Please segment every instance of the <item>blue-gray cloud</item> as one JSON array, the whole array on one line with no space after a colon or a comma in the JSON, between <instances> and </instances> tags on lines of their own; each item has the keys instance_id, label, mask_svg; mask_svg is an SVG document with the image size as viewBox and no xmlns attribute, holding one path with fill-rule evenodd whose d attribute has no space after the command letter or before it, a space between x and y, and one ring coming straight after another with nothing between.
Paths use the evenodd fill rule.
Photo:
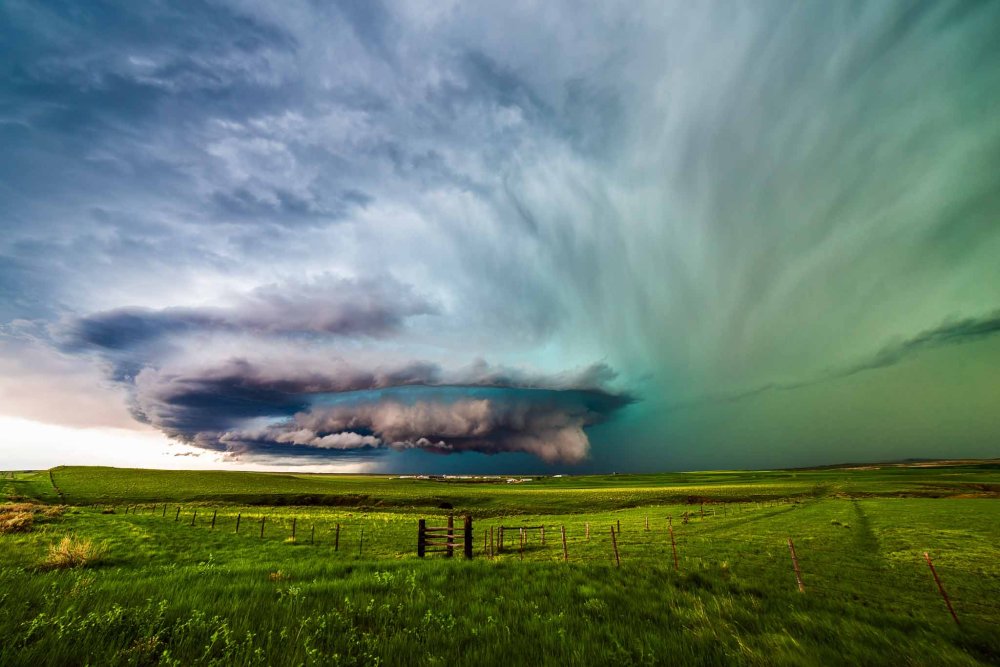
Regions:
<instances>
[{"instance_id":1,"label":"blue-gray cloud","mask_svg":"<svg viewBox=\"0 0 1000 667\"><path fill-rule=\"evenodd\" d=\"M575 463L587 457L590 444L582 428L603 422L635 399L604 385L615 374L601 364L554 377L492 367L483 362L451 370L426 362L369 369L343 362L311 370L298 370L283 364L261 365L234 358L217 367L183 373L158 371L148 366L127 381L134 416L179 440L207 448L252 453L256 447L273 453L282 448L299 455L323 456L358 450L417 448L437 452L527 452L551 462Z\"/></svg>"},{"instance_id":2,"label":"blue-gray cloud","mask_svg":"<svg viewBox=\"0 0 1000 667\"><path fill-rule=\"evenodd\" d=\"M498 387L515 393L492 395L493 443L527 442L544 404L557 424L603 434L597 449L656 465L684 447L691 462L705 456L696 433L682 432L674 407L760 387L802 388L830 376L906 363L952 339L934 329L954 313L958 321L994 311L1000 302L997 215L1000 205L1000 52L994 35L1000 12L994 3L883 2L867 6L653 2L610 3L583 13L572 3L465 4L400 2L312 2L74 3L10 0L0 13L0 324L27 319L49 333L52 352L95 363L128 395L135 415L177 437L213 446L308 448L286 433L315 409L315 396L396 387ZM363 425L353 436L315 430L298 438L330 451L351 444L374 450L436 436L381 429L385 413L417 421L412 411L359 407ZM548 401L546 391L641 399L651 418L634 428L616 406L595 411ZM467 410L460 399L431 393L422 400L437 409ZM778 419L758 447L784 436ZM525 434L502 436L524 414ZM453 434L452 452L477 439ZM250 432L280 435L286 442L251 439ZM752 451L736 438L726 452Z\"/></svg>"},{"instance_id":3,"label":"blue-gray cloud","mask_svg":"<svg viewBox=\"0 0 1000 667\"><path fill-rule=\"evenodd\" d=\"M108 352L125 351L179 335L218 332L244 332L260 335L283 335L382 336L397 332L408 317L436 313L435 306L408 287L387 276L357 280L321 276L313 281L258 287L226 306L176 307L157 309L129 307L100 312L73 319L57 327L57 335L67 348L73 350L100 349Z\"/></svg>"},{"instance_id":4,"label":"blue-gray cloud","mask_svg":"<svg viewBox=\"0 0 1000 667\"><path fill-rule=\"evenodd\" d=\"M376 340L393 345L404 333L408 319L438 315L437 307L388 275L360 281L323 276L315 280L260 287L232 299L227 305L159 309L121 308L66 320L53 327L54 342L70 354L89 354L106 364L109 378L126 390L133 416L176 439L202 447L244 455L281 454L321 457L351 452L379 453L384 449L416 448L436 452L530 452L550 462L579 462L590 449L583 428L603 421L634 399L609 387L617 374L604 363L568 372L544 373L494 366L480 359L464 365L421 360L353 359L328 355ZM232 346L234 339L249 339L260 353L255 360L240 357L191 363L195 348L221 338ZM396 394L375 396L370 393L404 389L421 390L419 402L403 406ZM336 408L313 406L317 399L341 398ZM311 352L301 355L301 347L308 344Z\"/></svg>"}]
</instances>

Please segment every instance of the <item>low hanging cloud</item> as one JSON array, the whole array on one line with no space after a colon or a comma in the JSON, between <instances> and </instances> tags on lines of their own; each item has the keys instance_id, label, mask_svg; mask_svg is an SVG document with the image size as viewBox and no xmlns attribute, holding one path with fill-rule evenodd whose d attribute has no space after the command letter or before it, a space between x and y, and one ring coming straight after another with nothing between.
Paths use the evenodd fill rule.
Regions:
<instances>
[{"instance_id":1,"label":"low hanging cloud","mask_svg":"<svg viewBox=\"0 0 1000 667\"><path fill-rule=\"evenodd\" d=\"M228 432L219 437L220 442L245 446L257 443L288 443L305 447L347 450L389 447L396 449L416 448L443 453L470 451L492 454L518 452L533 454L547 462L578 463L587 457L590 444L583 428L603 421L613 412L627 403L628 398L584 392L561 392L511 390L496 392L489 398L459 398L455 400L419 400L409 403L398 400L315 408L297 414L285 422L257 430Z\"/></svg>"},{"instance_id":2,"label":"low hanging cloud","mask_svg":"<svg viewBox=\"0 0 1000 667\"><path fill-rule=\"evenodd\" d=\"M440 314L431 301L393 278L357 280L325 277L316 280L260 287L219 306L152 309L125 308L78 317L54 328L54 341L64 350L101 359L111 379L126 388L132 416L183 442L207 449L263 457L286 454L320 456L414 448L443 453L468 451L532 453L547 461L577 462L586 457L590 445L583 428L601 421L633 399L609 388L618 374L603 362L553 373L493 364L478 358L464 364L415 359L392 350L414 316ZM219 360L214 352L244 345L248 354ZM390 395L405 389L419 390L418 401L403 401ZM317 405L317 401L343 399L336 407Z\"/></svg>"},{"instance_id":3,"label":"low hanging cloud","mask_svg":"<svg viewBox=\"0 0 1000 667\"><path fill-rule=\"evenodd\" d=\"M313 430L303 428L297 430L274 433L274 443L301 445L323 449L349 450L380 446L382 442L378 437L370 435L362 435L358 433L347 431L332 433L320 436ZM237 439L229 434L220 437L223 442Z\"/></svg>"},{"instance_id":4,"label":"low hanging cloud","mask_svg":"<svg viewBox=\"0 0 1000 667\"><path fill-rule=\"evenodd\" d=\"M634 399L598 384L614 378L614 371L602 364L553 375L495 367L483 361L452 370L427 362L412 362L393 367L365 368L342 361L307 370L284 364L260 365L244 360L233 360L219 367L181 374L147 368L138 374L132 386L132 410L137 419L150 424L181 441L211 449L237 450L245 454L284 446L299 454L319 455L338 451L416 448L443 453L474 451L486 453L523 452L534 454L547 461L579 462L589 452L589 442L583 428L601 422ZM419 392L421 398L414 402L369 397L370 392L391 392L408 389ZM316 398L347 397L347 403L333 407L313 406ZM279 422L266 427L246 428L246 424L265 420ZM476 396L487 391L488 399Z\"/></svg>"}]
</instances>

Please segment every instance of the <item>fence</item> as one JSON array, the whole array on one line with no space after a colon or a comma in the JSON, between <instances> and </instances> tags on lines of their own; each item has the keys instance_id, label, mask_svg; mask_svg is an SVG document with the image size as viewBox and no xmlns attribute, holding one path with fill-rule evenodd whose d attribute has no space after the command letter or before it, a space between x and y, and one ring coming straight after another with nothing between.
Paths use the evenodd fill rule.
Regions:
<instances>
[{"instance_id":1,"label":"fence","mask_svg":"<svg viewBox=\"0 0 1000 667\"><path fill-rule=\"evenodd\" d=\"M714 572L750 590L785 589L805 596L849 600L907 615L919 608L936 610L948 624L968 619L989 622L1000 621L1000 575L994 562L968 564L949 552L925 550L894 553L885 558L876 558L846 541L831 541L770 530L766 521L796 509L802 503L773 501L753 503L732 503L729 507L695 506L695 510L650 514L623 526L620 518L598 523L594 517L568 525L511 525L510 518L480 519L482 542L480 553L491 562L526 562L603 563L623 569L633 565L662 564L682 576L703 572ZM301 517L259 515L250 519L245 511L229 513L208 508L189 509L131 505L124 510L127 515L142 513L181 527L195 526L234 538L296 542L296 529L308 525L309 545L330 547L334 553L345 553L343 539L356 540L357 548L344 554L389 559L413 556L412 523L346 520L334 522L313 521L309 526ZM448 525L427 527L427 519L418 520L417 557L436 552L451 556L459 546L467 559L474 556L472 517L459 528L449 516ZM519 550L500 549L496 536L515 530L519 536ZM728 527L761 520L760 531L748 536L734 535ZM555 544L546 544L541 537L546 529L559 532ZM240 521L258 521L259 527L240 533ZM540 538L529 541L529 532Z\"/></svg>"}]
</instances>

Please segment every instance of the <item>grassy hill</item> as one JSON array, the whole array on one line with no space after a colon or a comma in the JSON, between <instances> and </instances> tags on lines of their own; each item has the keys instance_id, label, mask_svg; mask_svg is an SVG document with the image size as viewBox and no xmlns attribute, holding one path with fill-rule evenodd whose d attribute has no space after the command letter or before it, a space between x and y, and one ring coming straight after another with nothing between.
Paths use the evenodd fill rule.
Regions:
<instances>
[{"instance_id":1,"label":"grassy hill","mask_svg":"<svg viewBox=\"0 0 1000 667\"><path fill-rule=\"evenodd\" d=\"M63 467L18 478L15 483L23 495L50 502L63 495L64 502L82 505L140 502L181 502L204 501L281 505L331 505L365 507L437 507L444 503L484 512L570 510L591 508L614 509L646 504L709 500L730 502L833 495L864 496L901 496L1000 495L1000 465L986 463L934 467L882 466L874 467L806 470L700 472L645 475L604 475L531 478L530 482L509 485L503 477L491 481L431 480L370 475L339 475L213 471L178 471L92 467Z\"/></svg>"}]
</instances>

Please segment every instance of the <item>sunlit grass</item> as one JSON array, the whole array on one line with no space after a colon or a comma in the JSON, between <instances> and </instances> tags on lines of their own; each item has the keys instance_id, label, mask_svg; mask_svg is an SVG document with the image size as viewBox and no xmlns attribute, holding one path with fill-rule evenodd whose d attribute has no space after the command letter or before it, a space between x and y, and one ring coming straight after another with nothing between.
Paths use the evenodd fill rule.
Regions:
<instances>
[{"instance_id":1,"label":"sunlit grass","mask_svg":"<svg viewBox=\"0 0 1000 667\"><path fill-rule=\"evenodd\" d=\"M674 476L622 477L617 487L603 477L584 490L580 479L539 481L537 488L374 479L365 506L251 504L174 487L162 489L164 496L188 494L183 502L151 502L148 478L138 498L72 507L21 532L0 536L1 665L124 664L762 664L973 664L995 661L1000 652L995 628L1000 621L1000 565L995 556L1000 537L1000 503L988 496L944 498L882 497L880 485L919 487L933 474L922 470L912 483L893 474L835 482L828 473L797 473L794 482L746 473L720 474L717 489L703 473L685 487ZM474 560L416 557L416 520L443 523L449 512L474 515ZM44 570L49 549L70 535L107 549L95 567ZM952 622L922 557L930 552L963 625ZM54 476L66 496L90 484L91 499L105 494L106 486L77 480L69 469ZM357 479L319 478L327 494L356 493ZM402 481L409 504L375 506L389 487ZM506 551L488 559L490 527L496 548L500 526L509 526ZM544 525L545 544L533 530L522 553L516 527ZM794 540L805 590L799 594L787 539ZM617 528L621 566L616 566L609 532ZM993 484L997 473L985 469L975 483ZM202 491L209 483L192 473L188 485ZM841 490L851 486L865 489L854 498ZM454 509L438 508L445 496ZM272 492L288 492L282 481Z\"/></svg>"}]
</instances>

